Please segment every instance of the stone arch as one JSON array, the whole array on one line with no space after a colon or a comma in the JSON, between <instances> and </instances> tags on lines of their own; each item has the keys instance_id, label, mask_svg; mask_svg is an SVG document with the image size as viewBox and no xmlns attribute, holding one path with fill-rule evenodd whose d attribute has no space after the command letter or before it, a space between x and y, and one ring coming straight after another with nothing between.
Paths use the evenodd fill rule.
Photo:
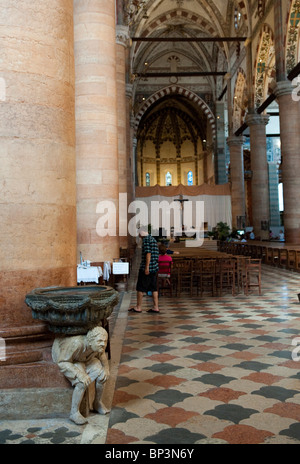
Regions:
<instances>
[{"instance_id":1,"label":"stone arch","mask_svg":"<svg viewBox=\"0 0 300 464\"><path fill-rule=\"evenodd\" d=\"M241 68L239 68L237 75L235 86L234 94L233 109L232 122L233 120L233 127L234 133L243 123L243 122L247 107L247 98L246 94L247 82L246 75L245 71Z\"/></svg>"},{"instance_id":2,"label":"stone arch","mask_svg":"<svg viewBox=\"0 0 300 464\"><path fill-rule=\"evenodd\" d=\"M180 95L185 97L192 102L198 106L198 107L206 116L212 132L212 138L215 139L216 135L216 130L215 117L212 111L208 105L196 94L191 91L184 88L178 85L170 85L158 91L148 98L141 107L137 114L135 118L134 125L134 129L136 133L141 120L146 111L156 102L162 98L169 95Z\"/></svg>"},{"instance_id":3,"label":"stone arch","mask_svg":"<svg viewBox=\"0 0 300 464\"><path fill-rule=\"evenodd\" d=\"M275 57L274 35L272 30L268 24L264 24L261 30L258 43L256 56L254 77L255 81L254 83L255 89L255 108L258 108L263 102L265 100L268 89L268 78L270 77L270 73L272 73L272 68L271 64Z\"/></svg>"},{"instance_id":4,"label":"stone arch","mask_svg":"<svg viewBox=\"0 0 300 464\"><path fill-rule=\"evenodd\" d=\"M288 73L297 65L298 61L300 45L300 0L292 0L287 20L287 26L286 49L286 69Z\"/></svg>"}]
</instances>

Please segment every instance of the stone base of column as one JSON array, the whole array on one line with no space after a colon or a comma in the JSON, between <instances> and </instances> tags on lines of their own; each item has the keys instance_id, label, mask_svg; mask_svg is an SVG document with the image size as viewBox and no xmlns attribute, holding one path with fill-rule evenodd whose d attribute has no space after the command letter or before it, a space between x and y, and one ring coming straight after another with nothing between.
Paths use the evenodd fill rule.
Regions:
<instances>
[{"instance_id":1,"label":"stone base of column","mask_svg":"<svg viewBox=\"0 0 300 464\"><path fill-rule=\"evenodd\" d=\"M0 389L31 388L64 387L68 385L64 377L59 371L56 364L52 362L52 357L51 353L54 337L43 324L36 324L31 326L7 328L0 330L1 344L0 375Z\"/></svg>"},{"instance_id":2,"label":"stone base of column","mask_svg":"<svg viewBox=\"0 0 300 464\"><path fill-rule=\"evenodd\" d=\"M288 244L294 244L299 245L300 243L300 228L296 229L291 229L285 228L285 242Z\"/></svg>"},{"instance_id":3,"label":"stone base of column","mask_svg":"<svg viewBox=\"0 0 300 464\"><path fill-rule=\"evenodd\" d=\"M61 387L66 385L65 380L52 360L51 352L54 336L49 330L46 325L33 319L30 308L25 303L25 295L35 287L60 286L70 286L76 282L76 266L64 268L14 272L10 271L2 271L1 278L0 315L2 323L0 329L0 389L23 388Z\"/></svg>"},{"instance_id":4,"label":"stone base of column","mask_svg":"<svg viewBox=\"0 0 300 464\"><path fill-rule=\"evenodd\" d=\"M21 420L36 419L65 418L69 417L73 391L73 390L69 383L69 386L65 388L36 388L20 389L0 390L0 420Z\"/></svg>"},{"instance_id":5,"label":"stone base of column","mask_svg":"<svg viewBox=\"0 0 300 464\"><path fill-rule=\"evenodd\" d=\"M69 383L60 372L57 366L52 360L51 352L54 337L42 323L30 326L8 328L0 330L1 344L0 375L0 420L34 419L66 416L69 412L72 394L72 390Z\"/></svg>"},{"instance_id":6,"label":"stone base of column","mask_svg":"<svg viewBox=\"0 0 300 464\"><path fill-rule=\"evenodd\" d=\"M0 367L0 389L27 388L58 388L66 385L65 379L61 375L56 366L52 361L41 361L32 363L6 366Z\"/></svg>"}]
</instances>

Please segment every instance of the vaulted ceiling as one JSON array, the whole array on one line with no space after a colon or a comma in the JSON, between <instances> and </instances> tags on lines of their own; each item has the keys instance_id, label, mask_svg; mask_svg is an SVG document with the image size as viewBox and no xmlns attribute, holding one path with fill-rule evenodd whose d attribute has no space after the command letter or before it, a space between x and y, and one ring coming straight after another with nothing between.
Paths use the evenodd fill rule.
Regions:
<instances>
[{"instance_id":1,"label":"vaulted ceiling","mask_svg":"<svg viewBox=\"0 0 300 464\"><path fill-rule=\"evenodd\" d=\"M128 83L132 84L132 101L133 115L135 119L138 139L147 140L155 129L155 134L164 134L168 130L176 145L176 129L183 120L187 126L191 140L195 127L202 140L207 139L209 148L214 149L216 124L216 103L227 87L227 79L233 67L238 68L246 55L245 41L251 34L251 20L258 11L258 5L264 6L266 1L254 0L118 0L123 2L122 19L119 23L129 26L130 46L128 58ZM161 143L161 137L155 137L156 144ZM180 114L177 112L180 104Z\"/></svg>"},{"instance_id":2,"label":"vaulted ceiling","mask_svg":"<svg viewBox=\"0 0 300 464\"><path fill-rule=\"evenodd\" d=\"M142 98L167 85L174 84L179 84L198 94L212 94L214 100L222 90L224 82L224 75L228 72L230 60L236 60L236 55L240 53L244 40L238 41L239 37L244 38L248 37L250 29L249 18L251 18L249 1L229 0L125 0L125 20L129 26L132 43L130 58L130 80L135 83L136 94Z\"/></svg>"}]
</instances>

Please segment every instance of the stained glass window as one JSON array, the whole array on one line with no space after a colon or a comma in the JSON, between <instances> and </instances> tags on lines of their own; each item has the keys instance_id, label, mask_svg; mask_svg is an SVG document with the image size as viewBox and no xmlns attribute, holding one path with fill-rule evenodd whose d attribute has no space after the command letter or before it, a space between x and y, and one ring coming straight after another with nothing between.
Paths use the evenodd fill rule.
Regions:
<instances>
[{"instance_id":1,"label":"stained glass window","mask_svg":"<svg viewBox=\"0 0 300 464\"><path fill-rule=\"evenodd\" d=\"M240 27L241 20L242 16L240 11L236 8L235 7L234 18L234 26L236 30Z\"/></svg>"},{"instance_id":2,"label":"stained glass window","mask_svg":"<svg viewBox=\"0 0 300 464\"><path fill-rule=\"evenodd\" d=\"M166 186L168 186L172 185L172 176L170 172L167 172L166 177Z\"/></svg>"},{"instance_id":3,"label":"stained glass window","mask_svg":"<svg viewBox=\"0 0 300 464\"><path fill-rule=\"evenodd\" d=\"M150 174L148 171L146 174L146 186L150 186Z\"/></svg>"},{"instance_id":4,"label":"stained glass window","mask_svg":"<svg viewBox=\"0 0 300 464\"><path fill-rule=\"evenodd\" d=\"M191 171L189 171L187 175L187 181L189 186L193 185L193 172Z\"/></svg>"}]
</instances>

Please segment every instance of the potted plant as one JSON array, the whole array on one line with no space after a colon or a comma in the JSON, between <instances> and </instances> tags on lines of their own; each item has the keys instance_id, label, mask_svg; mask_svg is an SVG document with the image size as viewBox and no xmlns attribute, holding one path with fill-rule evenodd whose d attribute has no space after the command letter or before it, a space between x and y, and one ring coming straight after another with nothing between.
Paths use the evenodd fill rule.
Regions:
<instances>
[{"instance_id":1,"label":"potted plant","mask_svg":"<svg viewBox=\"0 0 300 464\"><path fill-rule=\"evenodd\" d=\"M227 223L219 222L212 230L211 232L208 232L208 236L215 240L224 241L230 236L230 228Z\"/></svg>"}]
</instances>

